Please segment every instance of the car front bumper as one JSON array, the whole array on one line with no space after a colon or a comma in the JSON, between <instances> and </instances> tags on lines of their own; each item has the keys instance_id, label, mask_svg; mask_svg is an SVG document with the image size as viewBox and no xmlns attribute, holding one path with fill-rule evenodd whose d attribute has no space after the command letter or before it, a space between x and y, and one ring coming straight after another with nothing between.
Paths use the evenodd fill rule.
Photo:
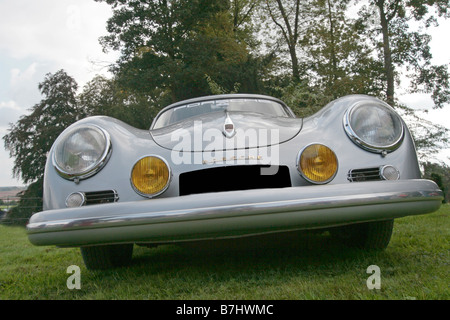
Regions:
<instances>
[{"instance_id":1,"label":"car front bumper","mask_svg":"<svg viewBox=\"0 0 450 320\"><path fill-rule=\"evenodd\" d=\"M293 230L324 228L362 222L391 219L405 216L429 213L439 209L443 197L441 191L434 182L427 180L402 180L396 181L361 182L347 184L238 191L203 194L129 202L123 202L43 211L33 215L30 219L27 229L29 240L36 245L77 246L140 242L151 243L161 243L205 239L215 239Z\"/></svg>"}]
</instances>

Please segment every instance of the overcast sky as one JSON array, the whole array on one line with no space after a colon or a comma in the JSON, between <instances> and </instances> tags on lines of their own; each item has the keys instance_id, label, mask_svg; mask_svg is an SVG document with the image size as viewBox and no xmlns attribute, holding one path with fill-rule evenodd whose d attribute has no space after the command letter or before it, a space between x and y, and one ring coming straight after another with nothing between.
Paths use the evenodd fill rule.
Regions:
<instances>
[{"instance_id":1,"label":"overcast sky","mask_svg":"<svg viewBox=\"0 0 450 320\"><path fill-rule=\"evenodd\" d=\"M93 0L0 0L0 138L5 135L9 127L8 123L15 123L21 115L28 114L27 110L39 102L42 98L38 89L38 83L43 81L45 74L54 72L63 69L76 80L80 88L97 74L103 74L107 73L106 65L116 60L114 54L104 54L98 40L102 36L106 34L106 21L111 15L110 7L103 3L98 3ZM9 153L3 148L4 142L0 139L0 186L9 186L22 185L21 181L12 177L13 160L9 158Z\"/></svg>"},{"instance_id":2,"label":"overcast sky","mask_svg":"<svg viewBox=\"0 0 450 320\"><path fill-rule=\"evenodd\" d=\"M97 38L106 34L105 25L111 14L110 7L103 3L98 3L92 0L0 0L0 138L5 135L9 127L8 123L14 123L42 98L38 89L38 83L43 81L45 75L63 69L76 80L80 88L97 74L107 74L105 66L116 60L117 54L104 54ZM450 23L446 21L433 31L432 51L435 64L450 63L450 54L448 48L448 33L450 29ZM9 154L3 147L3 140L0 140L0 186L21 186L22 182L12 177L13 160L9 158ZM431 106L431 101L427 95L402 96L401 100L412 107L422 108ZM436 122L448 126L450 106L447 106L444 111L433 112L427 117Z\"/></svg>"}]
</instances>

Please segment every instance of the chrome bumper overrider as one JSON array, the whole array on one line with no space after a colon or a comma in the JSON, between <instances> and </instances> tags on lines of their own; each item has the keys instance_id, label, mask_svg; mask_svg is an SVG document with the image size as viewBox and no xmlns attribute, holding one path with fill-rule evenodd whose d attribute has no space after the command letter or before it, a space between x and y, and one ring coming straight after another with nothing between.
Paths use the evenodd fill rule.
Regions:
<instances>
[{"instance_id":1,"label":"chrome bumper overrider","mask_svg":"<svg viewBox=\"0 0 450 320\"><path fill-rule=\"evenodd\" d=\"M396 218L411 215L429 213L438 209L443 198L442 193L434 182L426 180L402 180L352 183L337 185L331 185L238 191L192 195L173 198L164 198L131 202L122 202L73 208L42 211L32 216L27 227L29 240L36 245L79 246L101 244L135 242L166 242L233 237L255 234L301 229L314 229L361 222Z\"/></svg>"}]
</instances>

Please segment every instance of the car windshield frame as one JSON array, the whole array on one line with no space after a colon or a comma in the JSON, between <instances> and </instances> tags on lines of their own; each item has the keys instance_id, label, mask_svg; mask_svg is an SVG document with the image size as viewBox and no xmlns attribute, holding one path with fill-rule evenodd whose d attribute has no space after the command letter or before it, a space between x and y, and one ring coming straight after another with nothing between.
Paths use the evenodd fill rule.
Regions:
<instances>
[{"instance_id":1,"label":"car windshield frame","mask_svg":"<svg viewBox=\"0 0 450 320\"><path fill-rule=\"evenodd\" d=\"M261 114L266 116L290 118L295 117L289 109L280 101L257 97L258 98L236 98L230 97L228 98L213 98L205 100L188 102L175 105L162 110L155 119L154 123L152 124L151 129L159 129L190 119L217 112L244 112Z\"/></svg>"}]
</instances>

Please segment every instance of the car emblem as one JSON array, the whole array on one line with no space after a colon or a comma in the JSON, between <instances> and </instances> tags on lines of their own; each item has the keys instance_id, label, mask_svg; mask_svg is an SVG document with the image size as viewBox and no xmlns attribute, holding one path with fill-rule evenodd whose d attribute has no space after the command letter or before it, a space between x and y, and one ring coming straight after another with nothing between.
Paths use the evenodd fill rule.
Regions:
<instances>
[{"instance_id":1,"label":"car emblem","mask_svg":"<svg viewBox=\"0 0 450 320\"><path fill-rule=\"evenodd\" d=\"M235 127L231 119L227 113L227 115L223 128L223 133L227 138L231 138L236 134Z\"/></svg>"}]
</instances>

